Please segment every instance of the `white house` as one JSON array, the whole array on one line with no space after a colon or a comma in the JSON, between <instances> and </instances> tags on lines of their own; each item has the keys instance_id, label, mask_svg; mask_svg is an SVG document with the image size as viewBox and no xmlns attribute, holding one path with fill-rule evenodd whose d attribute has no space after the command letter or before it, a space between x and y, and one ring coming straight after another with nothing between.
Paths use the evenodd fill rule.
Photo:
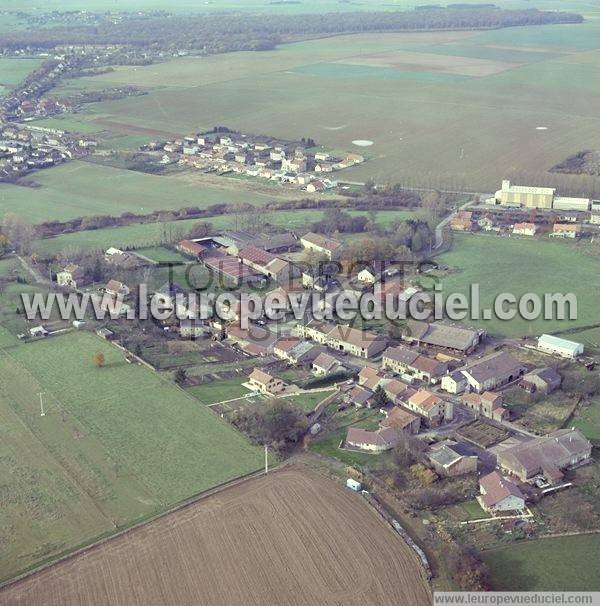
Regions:
<instances>
[{"instance_id":1,"label":"white house","mask_svg":"<svg viewBox=\"0 0 600 606\"><path fill-rule=\"evenodd\" d=\"M521 491L516 484L501 475L496 470L481 478L479 482L481 494L477 497L480 504L484 510L493 513L498 513L512 511L522 511L525 506L525 500Z\"/></svg>"}]
</instances>

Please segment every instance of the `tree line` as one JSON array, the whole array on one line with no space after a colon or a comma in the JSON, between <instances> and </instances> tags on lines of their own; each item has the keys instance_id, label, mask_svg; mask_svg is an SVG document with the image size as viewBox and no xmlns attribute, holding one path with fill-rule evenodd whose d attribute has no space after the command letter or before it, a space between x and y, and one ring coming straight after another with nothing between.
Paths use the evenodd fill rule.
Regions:
<instances>
[{"instance_id":1,"label":"tree line","mask_svg":"<svg viewBox=\"0 0 600 606\"><path fill-rule=\"evenodd\" d=\"M116 23L106 20L94 25L60 26L10 32L3 36L2 46L6 49L35 48L52 48L59 45L105 45L116 44L153 50L187 50L206 54L244 50L268 50L287 40L330 34L463 29L484 29L562 23L579 23L583 21L582 15L569 12L541 11L536 9L508 10L485 6L471 8L433 8L426 10L387 12L357 12L295 15L278 14L268 15L164 15L146 16L126 15Z\"/></svg>"}]
</instances>

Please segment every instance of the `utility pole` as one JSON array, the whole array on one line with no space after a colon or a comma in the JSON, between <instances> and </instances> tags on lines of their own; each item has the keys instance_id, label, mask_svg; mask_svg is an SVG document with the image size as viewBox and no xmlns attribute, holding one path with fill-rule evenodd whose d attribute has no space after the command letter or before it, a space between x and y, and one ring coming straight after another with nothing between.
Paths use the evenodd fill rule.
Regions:
<instances>
[{"instance_id":1,"label":"utility pole","mask_svg":"<svg viewBox=\"0 0 600 606\"><path fill-rule=\"evenodd\" d=\"M266 444L264 445L265 457L265 474L268 474L268 445Z\"/></svg>"},{"instance_id":2,"label":"utility pole","mask_svg":"<svg viewBox=\"0 0 600 606\"><path fill-rule=\"evenodd\" d=\"M43 405L43 392L41 392L39 393L40 403L40 416L43 417L45 416L45 413Z\"/></svg>"}]
</instances>

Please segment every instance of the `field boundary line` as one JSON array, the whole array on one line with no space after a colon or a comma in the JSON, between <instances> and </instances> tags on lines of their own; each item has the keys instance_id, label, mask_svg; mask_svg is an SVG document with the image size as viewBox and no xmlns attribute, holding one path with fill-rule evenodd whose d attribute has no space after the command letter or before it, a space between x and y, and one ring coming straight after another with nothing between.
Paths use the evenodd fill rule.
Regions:
<instances>
[{"instance_id":1,"label":"field boundary line","mask_svg":"<svg viewBox=\"0 0 600 606\"><path fill-rule=\"evenodd\" d=\"M251 480L265 475L262 468L231 479L181 501L168 509L152 515L123 528L119 531L93 538L90 542L86 542L56 558L28 570L17 576L0 583L0 591L29 577L50 568L55 565L69 560L97 549L106 543L136 530L172 514L193 506L206 498L222 492ZM287 466L288 462L283 462L269 469L269 473L275 473Z\"/></svg>"},{"instance_id":2,"label":"field boundary line","mask_svg":"<svg viewBox=\"0 0 600 606\"><path fill-rule=\"evenodd\" d=\"M578 531L545 535L542 535L532 539L523 540L515 545L524 544L533 543L538 541L542 541L546 539L581 536L596 534L600 534L600 528L583 531ZM516 544L512 543L507 545L492 547L479 550L484 553L499 551Z\"/></svg>"}]
</instances>

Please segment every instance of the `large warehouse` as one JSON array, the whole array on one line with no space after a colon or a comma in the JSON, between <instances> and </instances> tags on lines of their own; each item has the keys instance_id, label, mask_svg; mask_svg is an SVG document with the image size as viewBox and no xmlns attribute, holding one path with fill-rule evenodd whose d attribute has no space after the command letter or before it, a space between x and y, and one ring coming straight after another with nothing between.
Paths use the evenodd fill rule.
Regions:
<instances>
[{"instance_id":1,"label":"large warehouse","mask_svg":"<svg viewBox=\"0 0 600 606\"><path fill-rule=\"evenodd\" d=\"M520 207L546 209L569 210L588 211L590 208L590 199L557 196L555 188L512 185L509 180L503 180L501 189L496 192L493 198L488 199L486 203Z\"/></svg>"},{"instance_id":2,"label":"large warehouse","mask_svg":"<svg viewBox=\"0 0 600 606\"><path fill-rule=\"evenodd\" d=\"M575 358L583 353L584 349L584 345L583 344L571 341L547 334L543 334L538 339L538 349L544 352L566 358Z\"/></svg>"}]
</instances>

